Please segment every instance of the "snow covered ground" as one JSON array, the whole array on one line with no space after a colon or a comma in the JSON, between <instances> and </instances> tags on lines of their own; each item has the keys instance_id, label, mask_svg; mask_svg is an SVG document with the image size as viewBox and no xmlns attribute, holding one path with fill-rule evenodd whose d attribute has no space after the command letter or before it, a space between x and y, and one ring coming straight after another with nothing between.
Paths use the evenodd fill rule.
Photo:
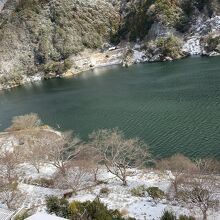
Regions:
<instances>
[{"instance_id":1,"label":"snow covered ground","mask_svg":"<svg viewBox=\"0 0 220 220\"><path fill-rule=\"evenodd\" d=\"M134 217L138 220L159 220L164 210L171 210L178 215L183 214L195 216L199 220L201 219L200 212L196 208L188 209L181 204L175 201L171 201L164 199L156 202L148 196L140 197L133 196L131 193L131 189L141 186L148 187L158 187L165 192L168 192L170 185L170 179L172 176L172 172L163 172L149 169L141 170L130 169L129 172L130 175L127 180L128 186L122 186L121 181L116 178L103 167L99 170L98 179L102 181L103 183L99 185L95 185L90 172L90 180L86 182L86 190L77 190L77 195L73 195L70 199L70 201L82 201L93 200L97 197L111 209L117 209L126 215ZM39 174L33 166L25 163L26 164L20 164L18 169L19 183L19 189L24 193L25 197L22 204L19 204L20 208L22 207L29 208L34 207L34 211L45 211L45 198L52 195L62 197L64 193L63 190L51 188L43 187L37 184L35 180L39 180L43 178L48 179L52 179L57 170L53 165L46 165L42 166ZM12 137L8 137L6 132L0 136L0 141L5 142L2 146L9 151L12 149L13 145L17 140ZM220 211L216 212L210 213L208 220L220 220ZM109 188L109 194L101 194L100 190L104 188ZM80 187L85 189L85 185ZM46 131L51 132L51 129ZM220 198L220 192L219 194L219 200ZM1 207L1 200L0 205Z\"/></svg>"},{"instance_id":2,"label":"snow covered ground","mask_svg":"<svg viewBox=\"0 0 220 220\"><path fill-rule=\"evenodd\" d=\"M109 173L103 168L99 174L99 179L107 182L90 188L86 190L79 191L78 194L73 196L69 201L81 201L94 200L98 196L102 202L106 204L110 208L119 210L127 215L135 217L138 220L155 220L160 218L164 210L171 210L178 215L183 214L195 216L199 219L201 219L198 210L194 209L190 210L177 203L174 201L169 201L165 199L156 202L151 198L147 196L143 197L138 197L132 196L130 190L135 187L144 185L145 187L156 186L166 192L170 185L170 172L163 173L155 170L130 170L131 175L128 179L128 186L126 187L122 186L120 181L111 174ZM28 208L35 206L37 211L45 211L45 197L51 195L60 196L64 195L62 190L48 188L26 184L21 181L19 188L27 195L23 205ZM21 168L25 173L25 178L32 178L51 177L56 170L51 166L46 166L41 169L41 173L39 175L31 166L25 165ZM209 213L209 220L220 220L220 212L216 213ZM100 190L106 187L109 189L109 194L104 195L100 194Z\"/></svg>"}]
</instances>

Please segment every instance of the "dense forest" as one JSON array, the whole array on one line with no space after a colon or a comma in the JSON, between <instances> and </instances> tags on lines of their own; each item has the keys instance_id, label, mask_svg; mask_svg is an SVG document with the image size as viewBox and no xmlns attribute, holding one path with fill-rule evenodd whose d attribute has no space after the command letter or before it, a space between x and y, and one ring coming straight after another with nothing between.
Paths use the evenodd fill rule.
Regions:
<instances>
[{"instance_id":1,"label":"dense forest","mask_svg":"<svg viewBox=\"0 0 220 220\"><path fill-rule=\"evenodd\" d=\"M205 49L201 53L219 52L219 35L215 33L219 26L218 16L220 12L220 2L217 0L132 0L128 1L122 0L20 0L5 0L1 2L0 25L0 82L2 88L11 84L11 86L22 83L27 80L27 76L31 77L37 74L44 76L51 72L55 72L61 74L70 69L73 64L72 57L87 49L95 50L100 49L107 43L114 46L120 44L124 45L130 42L141 42L142 46L141 49L144 53L154 55L159 52L161 56L151 60L159 61L169 59L176 59L181 58L187 55L182 51L182 47L188 36L199 34L199 44ZM126 61L128 56L132 48L131 46L123 55L122 59ZM198 26L204 25L207 20L207 23L203 30L198 30ZM208 21L212 18L216 18L218 20Z\"/></svg>"}]
</instances>

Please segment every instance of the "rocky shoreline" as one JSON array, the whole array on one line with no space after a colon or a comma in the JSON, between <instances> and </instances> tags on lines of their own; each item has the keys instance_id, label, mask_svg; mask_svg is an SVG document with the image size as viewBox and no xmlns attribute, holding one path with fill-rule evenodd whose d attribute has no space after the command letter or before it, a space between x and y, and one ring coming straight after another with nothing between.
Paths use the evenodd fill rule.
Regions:
<instances>
[{"instance_id":1,"label":"rocky shoreline","mask_svg":"<svg viewBox=\"0 0 220 220\"><path fill-rule=\"evenodd\" d=\"M54 72L51 72L46 75L42 72L40 72L33 76L23 76L23 79L17 83L15 81L9 82L5 84L0 84L0 90L5 90L14 88L28 83L32 83L43 80L47 80L55 78L69 78L74 77L83 72L91 70L96 68L105 67L113 65L121 65L125 67L141 63L159 62L172 61L179 59L196 55L201 56L220 56L220 47L218 44L219 50L207 51L206 48L206 44L201 44L202 37L198 35L192 35L194 36L187 37L184 43L182 42L180 53L176 58L174 58L167 56L163 56L157 47L150 54L147 49L143 49L145 45L142 43L127 43L124 45L120 45L116 47L109 48L103 51L99 50L86 50L82 52L77 55L71 56L69 59L71 63L71 68L64 73L59 75ZM212 35L218 37L220 36L220 32L216 32ZM219 18L219 25L220 23L220 16Z\"/></svg>"}]
</instances>

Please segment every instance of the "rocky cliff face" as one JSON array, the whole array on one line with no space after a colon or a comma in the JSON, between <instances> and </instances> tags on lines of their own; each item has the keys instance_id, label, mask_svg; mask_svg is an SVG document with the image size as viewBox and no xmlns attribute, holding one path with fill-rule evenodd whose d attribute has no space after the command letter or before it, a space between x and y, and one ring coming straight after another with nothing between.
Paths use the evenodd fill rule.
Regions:
<instances>
[{"instance_id":1,"label":"rocky cliff face","mask_svg":"<svg viewBox=\"0 0 220 220\"><path fill-rule=\"evenodd\" d=\"M94 0L0 0L0 89L12 87L30 81L62 75L67 72L73 74L93 67L115 63L123 63L127 65L139 62L148 62L178 59L191 54L208 55L218 55L220 51L220 0L214 0ZM117 45L121 48L117 51L112 45Z\"/></svg>"}]
</instances>

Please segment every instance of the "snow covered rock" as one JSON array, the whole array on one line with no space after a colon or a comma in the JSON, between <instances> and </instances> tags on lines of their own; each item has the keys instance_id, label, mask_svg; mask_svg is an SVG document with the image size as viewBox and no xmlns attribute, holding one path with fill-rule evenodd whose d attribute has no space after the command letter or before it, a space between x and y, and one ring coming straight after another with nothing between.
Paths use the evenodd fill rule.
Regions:
<instances>
[{"instance_id":1,"label":"snow covered rock","mask_svg":"<svg viewBox=\"0 0 220 220\"><path fill-rule=\"evenodd\" d=\"M200 37L198 36L193 36L189 38L185 41L185 42L182 49L183 51L190 54L191 55L201 55L202 51L202 49L200 43Z\"/></svg>"}]
</instances>

